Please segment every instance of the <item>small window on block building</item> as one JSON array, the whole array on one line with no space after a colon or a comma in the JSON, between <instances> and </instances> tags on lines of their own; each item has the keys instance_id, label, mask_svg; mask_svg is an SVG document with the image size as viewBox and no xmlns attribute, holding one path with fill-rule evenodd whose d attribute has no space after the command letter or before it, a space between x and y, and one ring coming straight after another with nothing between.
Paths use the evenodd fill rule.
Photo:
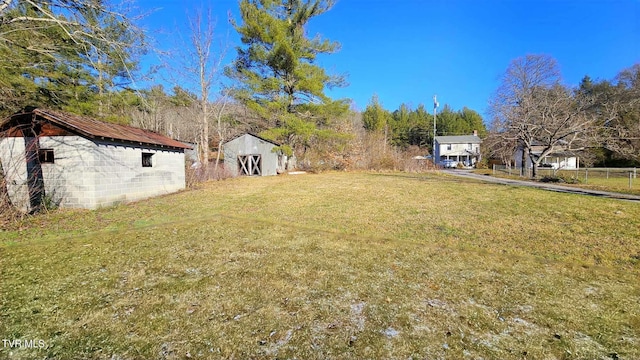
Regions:
<instances>
[{"instance_id":1,"label":"small window on block building","mask_svg":"<svg viewBox=\"0 0 640 360\"><path fill-rule=\"evenodd\" d=\"M151 153L147 153L143 152L142 155L142 167L152 167L153 165L152 156L155 154Z\"/></svg>"},{"instance_id":2,"label":"small window on block building","mask_svg":"<svg viewBox=\"0 0 640 360\"><path fill-rule=\"evenodd\" d=\"M39 149L38 152L39 161L41 164L46 163L54 163L54 153L53 149Z\"/></svg>"}]
</instances>

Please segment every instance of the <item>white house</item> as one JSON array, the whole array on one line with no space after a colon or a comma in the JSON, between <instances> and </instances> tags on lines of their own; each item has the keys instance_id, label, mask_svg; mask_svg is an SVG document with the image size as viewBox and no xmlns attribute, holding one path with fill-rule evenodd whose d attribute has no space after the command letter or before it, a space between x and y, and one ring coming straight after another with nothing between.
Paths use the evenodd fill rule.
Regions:
<instances>
[{"instance_id":1,"label":"white house","mask_svg":"<svg viewBox=\"0 0 640 360\"><path fill-rule=\"evenodd\" d=\"M540 163L540 166L555 169L562 169L571 170L579 168L579 158L573 153L562 150L558 150L551 153L544 157ZM518 147L513 157L514 163L516 168L522 168L523 151L522 147ZM535 158L539 157L543 150L543 146L533 145L531 151ZM529 156L525 154L525 168L531 169L534 166Z\"/></svg>"},{"instance_id":2,"label":"white house","mask_svg":"<svg viewBox=\"0 0 640 360\"><path fill-rule=\"evenodd\" d=\"M445 161L450 160L457 162L461 162L468 166L473 166L480 158L480 146L482 141L477 135L477 130L472 135L454 136L435 136L435 146L434 157L437 164L443 164Z\"/></svg>"},{"instance_id":3,"label":"white house","mask_svg":"<svg viewBox=\"0 0 640 360\"><path fill-rule=\"evenodd\" d=\"M275 175L288 170L289 162L287 156L277 149L281 145L253 134L246 133L223 144L224 164L226 170L233 176L266 176Z\"/></svg>"},{"instance_id":4,"label":"white house","mask_svg":"<svg viewBox=\"0 0 640 360\"><path fill-rule=\"evenodd\" d=\"M133 201L185 189L185 162L184 151L190 147L182 143L153 132L128 126L107 123L81 116L40 108L28 108L7 118L0 122L0 158L10 199L15 206L25 211L35 210L45 201L67 208L81 208L92 209L117 203Z\"/></svg>"}]
</instances>

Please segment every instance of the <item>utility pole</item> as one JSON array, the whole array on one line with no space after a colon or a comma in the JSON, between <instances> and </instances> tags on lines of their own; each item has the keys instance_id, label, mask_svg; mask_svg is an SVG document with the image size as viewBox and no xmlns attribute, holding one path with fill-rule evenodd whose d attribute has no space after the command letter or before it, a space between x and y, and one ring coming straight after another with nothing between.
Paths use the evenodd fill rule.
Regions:
<instances>
[{"instance_id":1,"label":"utility pole","mask_svg":"<svg viewBox=\"0 0 640 360\"><path fill-rule=\"evenodd\" d=\"M436 155L436 147L435 143L436 131L436 115L437 109L439 105L437 101L437 97L435 94L433 97L434 102L433 117L433 137L432 154L433 162L435 166L437 164Z\"/></svg>"}]
</instances>

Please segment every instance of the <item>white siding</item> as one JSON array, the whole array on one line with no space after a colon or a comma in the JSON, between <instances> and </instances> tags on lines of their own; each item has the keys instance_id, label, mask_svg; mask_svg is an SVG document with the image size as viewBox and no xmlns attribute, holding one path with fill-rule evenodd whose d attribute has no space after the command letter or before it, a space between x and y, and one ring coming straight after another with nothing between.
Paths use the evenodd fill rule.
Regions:
<instances>
[{"instance_id":1,"label":"white siding","mask_svg":"<svg viewBox=\"0 0 640 360\"><path fill-rule=\"evenodd\" d=\"M469 148L469 144L439 144L439 152L440 156L459 156L457 155L464 156L469 155L468 151L471 151L475 153L479 153L480 144L471 144L471 149ZM451 146L450 151L447 147Z\"/></svg>"},{"instance_id":2,"label":"white siding","mask_svg":"<svg viewBox=\"0 0 640 360\"><path fill-rule=\"evenodd\" d=\"M563 169L567 170L572 169L577 169L579 165L578 158L573 156L555 155L552 153L545 158L541 163L550 164L552 168L557 169ZM518 147L515 152L513 157L514 163L515 168L522 168L522 159L523 149ZM533 164L529 156L525 154L525 168L532 168ZM534 152L534 154L540 154L539 150L538 152Z\"/></svg>"}]
</instances>

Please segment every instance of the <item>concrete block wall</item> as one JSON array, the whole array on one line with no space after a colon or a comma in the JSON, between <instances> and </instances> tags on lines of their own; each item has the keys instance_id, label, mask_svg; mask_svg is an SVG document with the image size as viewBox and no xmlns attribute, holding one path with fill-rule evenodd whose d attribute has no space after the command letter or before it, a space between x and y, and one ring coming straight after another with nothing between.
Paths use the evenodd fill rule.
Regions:
<instances>
[{"instance_id":1,"label":"concrete block wall","mask_svg":"<svg viewBox=\"0 0 640 360\"><path fill-rule=\"evenodd\" d=\"M57 136L53 137L40 137L39 142L40 149L54 149L54 163L41 163L46 196L61 207L94 209L101 206L107 206L117 203L139 200L158 195L174 192L185 188L184 153L180 151L152 149L105 142L96 143L80 136ZM5 138L0 141L0 158L7 177L9 194L14 205L25 211L29 211L29 200L27 180L27 168L25 160L25 142L23 138ZM152 167L142 167L142 152L152 153Z\"/></svg>"},{"instance_id":2,"label":"concrete block wall","mask_svg":"<svg viewBox=\"0 0 640 360\"><path fill-rule=\"evenodd\" d=\"M40 149L53 149L54 155L54 163L41 163L46 196L58 203L61 208L83 208L92 209L96 207L95 196L95 176L91 170L96 164L95 152L96 144L85 138L78 136L57 136L53 137L40 137L39 142Z\"/></svg>"},{"instance_id":3,"label":"concrete block wall","mask_svg":"<svg viewBox=\"0 0 640 360\"><path fill-rule=\"evenodd\" d=\"M114 143L97 143L96 158L96 165L92 170L96 179L95 186L96 206L106 206L121 202L128 202L177 191L185 188L185 158L183 152L172 150L164 150L136 147ZM152 153L152 167L142 167L142 153Z\"/></svg>"}]
</instances>

